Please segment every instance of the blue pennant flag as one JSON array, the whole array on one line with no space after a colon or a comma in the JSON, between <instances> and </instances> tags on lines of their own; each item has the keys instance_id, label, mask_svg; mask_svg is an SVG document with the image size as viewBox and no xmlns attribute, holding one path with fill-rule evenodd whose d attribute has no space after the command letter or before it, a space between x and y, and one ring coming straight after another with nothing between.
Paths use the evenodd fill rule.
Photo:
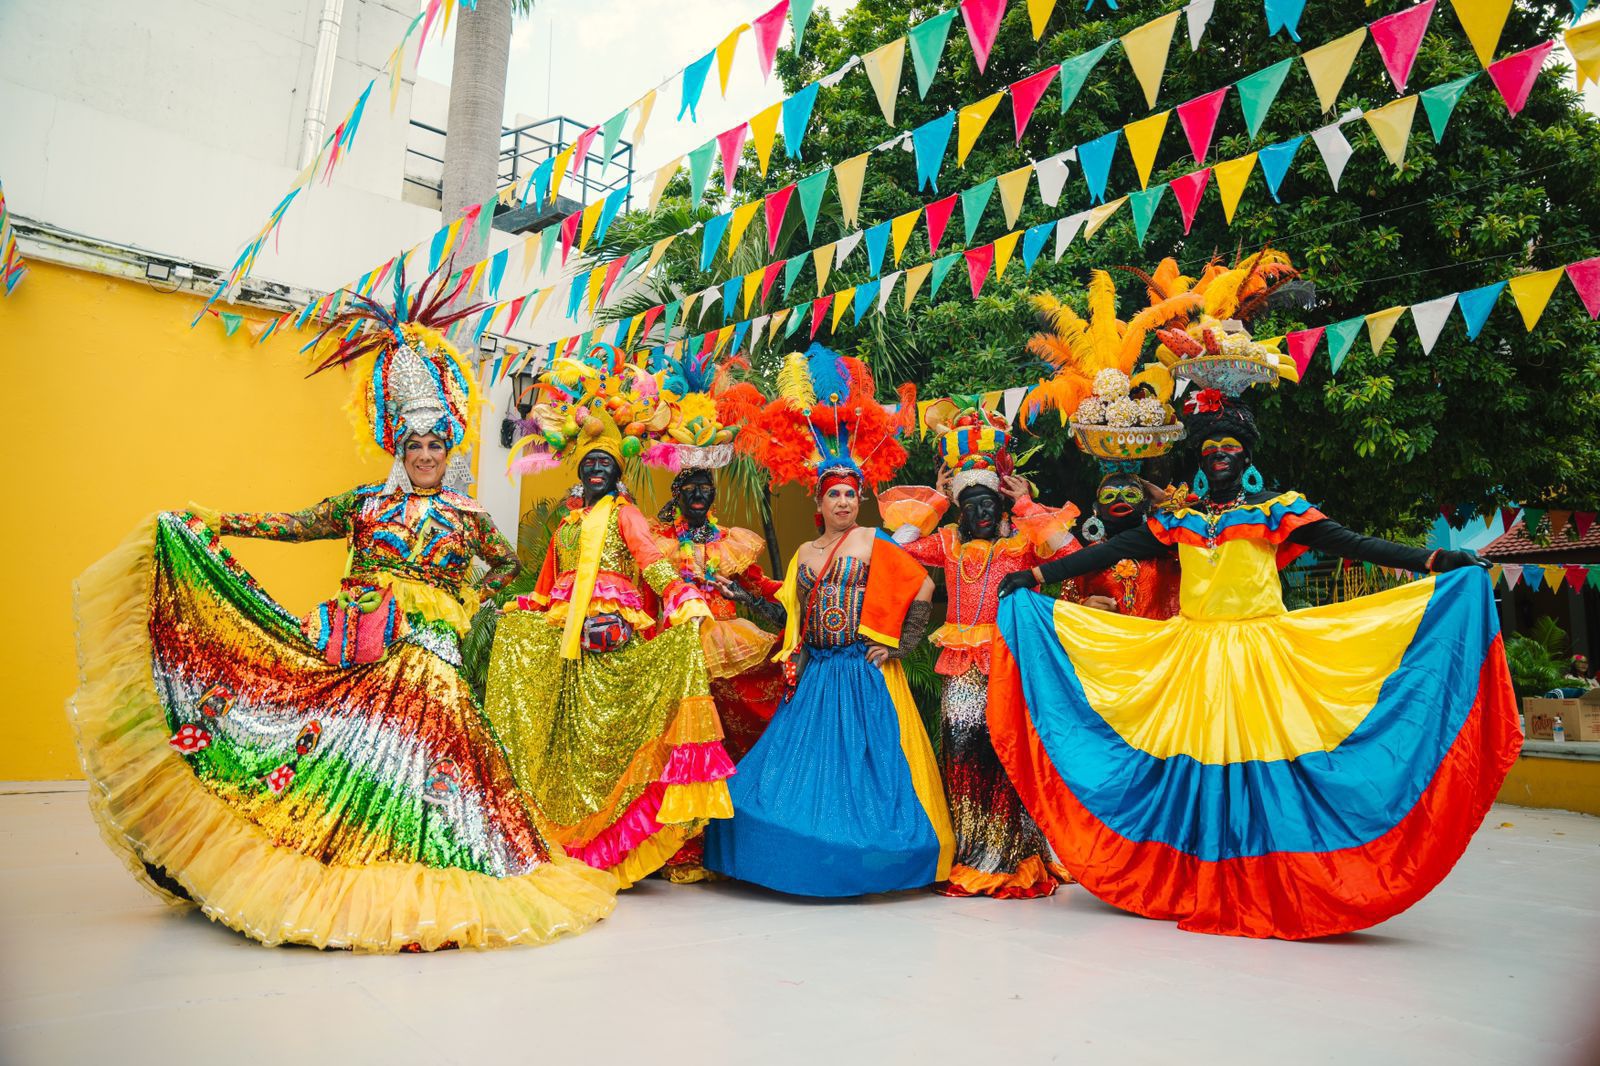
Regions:
<instances>
[{"instance_id":1,"label":"blue pennant flag","mask_svg":"<svg viewBox=\"0 0 1600 1066\"><path fill-rule=\"evenodd\" d=\"M1260 149L1257 154L1258 162L1269 187L1270 192L1275 202L1281 202L1279 198L1279 186L1286 175L1296 153L1305 138L1303 135Z\"/></svg>"},{"instance_id":2,"label":"blue pennant flag","mask_svg":"<svg viewBox=\"0 0 1600 1066\"><path fill-rule=\"evenodd\" d=\"M749 319L738 323L734 328L728 353L730 355L738 352L751 326Z\"/></svg>"},{"instance_id":3,"label":"blue pennant flag","mask_svg":"<svg viewBox=\"0 0 1600 1066\"><path fill-rule=\"evenodd\" d=\"M820 83L814 81L797 92L784 101L781 108L781 117L787 158L796 159L801 158L801 146L818 93Z\"/></svg>"},{"instance_id":4,"label":"blue pennant flag","mask_svg":"<svg viewBox=\"0 0 1600 1066\"><path fill-rule=\"evenodd\" d=\"M498 298L501 283L509 258L509 249L504 249L495 255L491 260L488 275L488 291L491 298Z\"/></svg>"},{"instance_id":5,"label":"blue pennant flag","mask_svg":"<svg viewBox=\"0 0 1600 1066\"><path fill-rule=\"evenodd\" d=\"M609 226L621 208L626 198L628 191L628 186L623 186L610 194L604 204L597 222L593 238L596 243L603 242Z\"/></svg>"},{"instance_id":6,"label":"blue pennant flag","mask_svg":"<svg viewBox=\"0 0 1600 1066\"><path fill-rule=\"evenodd\" d=\"M1031 272L1034 262L1047 243L1055 226L1055 222L1045 222L1030 228L1024 233L1022 248L1022 259L1025 270Z\"/></svg>"},{"instance_id":7,"label":"blue pennant flag","mask_svg":"<svg viewBox=\"0 0 1600 1066\"><path fill-rule=\"evenodd\" d=\"M1103 203L1109 171L1121 133L1119 128L1077 147L1077 156L1090 192L1092 203Z\"/></svg>"},{"instance_id":8,"label":"blue pennant flag","mask_svg":"<svg viewBox=\"0 0 1600 1066\"><path fill-rule=\"evenodd\" d=\"M738 297L743 283L743 276L734 276L722 284L722 297L724 308L724 322L732 319L736 310Z\"/></svg>"},{"instance_id":9,"label":"blue pennant flag","mask_svg":"<svg viewBox=\"0 0 1600 1066\"><path fill-rule=\"evenodd\" d=\"M715 55L714 50L685 68L683 75L681 104L677 117L680 122L686 113L690 116L691 121L697 121L696 109L702 93L708 72Z\"/></svg>"},{"instance_id":10,"label":"blue pennant flag","mask_svg":"<svg viewBox=\"0 0 1600 1066\"><path fill-rule=\"evenodd\" d=\"M891 222L885 221L866 230L864 236L868 255L869 273L876 278L881 272L881 266L890 235Z\"/></svg>"},{"instance_id":11,"label":"blue pennant flag","mask_svg":"<svg viewBox=\"0 0 1600 1066\"><path fill-rule=\"evenodd\" d=\"M853 304L854 320L858 325L863 316L876 300L881 287L881 279L877 279L857 286L855 291Z\"/></svg>"},{"instance_id":12,"label":"blue pennant flag","mask_svg":"<svg viewBox=\"0 0 1600 1066\"><path fill-rule=\"evenodd\" d=\"M1264 0L1265 14L1269 35L1274 35L1281 29L1286 31L1294 42L1301 42L1296 28L1305 8L1305 0Z\"/></svg>"},{"instance_id":13,"label":"blue pennant flag","mask_svg":"<svg viewBox=\"0 0 1600 1066\"><path fill-rule=\"evenodd\" d=\"M938 193L937 178L942 166L957 113L951 111L916 128L911 134L915 155L919 191L928 186Z\"/></svg>"},{"instance_id":14,"label":"blue pennant flag","mask_svg":"<svg viewBox=\"0 0 1600 1066\"><path fill-rule=\"evenodd\" d=\"M1460 293L1457 302L1467 329L1468 340L1476 340L1501 293L1505 289L1507 282L1501 281Z\"/></svg>"},{"instance_id":15,"label":"blue pennant flag","mask_svg":"<svg viewBox=\"0 0 1600 1066\"><path fill-rule=\"evenodd\" d=\"M703 272L709 270L731 221L731 213L724 213L706 220L703 224L700 268Z\"/></svg>"}]
</instances>

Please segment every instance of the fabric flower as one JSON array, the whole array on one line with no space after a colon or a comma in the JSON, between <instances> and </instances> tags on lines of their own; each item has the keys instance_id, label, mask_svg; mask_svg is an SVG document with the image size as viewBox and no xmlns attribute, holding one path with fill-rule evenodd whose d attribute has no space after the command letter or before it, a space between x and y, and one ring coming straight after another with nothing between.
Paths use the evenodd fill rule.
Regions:
<instances>
[{"instance_id":1,"label":"fabric flower","mask_svg":"<svg viewBox=\"0 0 1600 1066\"><path fill-rule=\"evenodd\" d=\"M1212 413L1221 411L1223 407L1223 393L1217 389L1203 389L1191 393L1184 402L1184 409L1187 414Z\"/></svg>"},{"instance_id":2,"label":"fabric flower","mask_svg":"<svg viewBox=\"0 0 1600 1066\"><path fill-rule=\"evenodd\" d=\"M195 724L184 724L169 741L169 745L185 755L193 754L209 746L213 736L205 729Z\"/></svg>"}]
</instances>

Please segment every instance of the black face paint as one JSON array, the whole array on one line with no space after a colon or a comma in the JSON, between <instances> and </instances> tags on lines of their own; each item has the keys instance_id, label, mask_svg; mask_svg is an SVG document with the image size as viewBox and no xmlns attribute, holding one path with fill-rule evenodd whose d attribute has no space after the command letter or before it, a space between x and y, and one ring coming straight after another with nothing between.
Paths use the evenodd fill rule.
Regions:
<instances>
[{"instance_id":1,"label":"black face paint","mask_svg":"<svg viewBox=\"0 0 1600 1066\"><path fill-rule=\"evenodd\" d=\"M585 505L591 505L600 499L615 492L622 473L620 465L611 455L598 450L587 453L578 465L578 474L583 493Z\"/></svg>"},{"instance_id":2,"label":"black face paint","mask_svg":"<svg viewBox=\"0 0 1600 1066\"><path fill-rule=\"evenodd\" d=\"M1210 485L1209 498L1216 501L1232 501L1239 493L1241 479L1252 462L1249 450L1234 437L1209 437L1202 443L1198 468L1205 476Z\"/></svg>"},{"instance_id":3,"label":"black face paint","mask_svg":"<svg viewBox=\"0 0 1600 1066\"><path fill-rule=\"evenodd\" d=\"M958 502L960 510L958 533L963 541L995 539L998 533L1004 510L999 493L982 486L971 486L961 493Z\"/></svg>"},{"instance_id":4,"label":"black face paint","mask_svg":"<svg viewBox=\"0 0 1600 1066\"><path fill-rule=\"evenodd\" d=\"M716 499L716 490L713 478L709 472L702 472L682 480L674 494L676 507L689 527L703 526L708 520Z\"/></svg>"},{"instance_id":5,"label":"black face paint","mask_svg":"<svg viewBox=\"0 0 1600 1066\"><path fill-rule=\"evenodd\" d=\"M1113 536L1142 525L1148 517L1149 500L1141 480L1129 473L1114 473L1103 479L1097 491L1093 512L1105 528L1107 537Z\"/></svg>"}]
</instances>

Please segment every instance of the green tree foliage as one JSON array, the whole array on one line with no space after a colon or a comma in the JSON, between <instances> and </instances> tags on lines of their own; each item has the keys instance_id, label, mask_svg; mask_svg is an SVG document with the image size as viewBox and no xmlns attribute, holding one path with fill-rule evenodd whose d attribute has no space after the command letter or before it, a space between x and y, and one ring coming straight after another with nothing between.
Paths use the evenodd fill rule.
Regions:
<instances>
[{"instance_id":1,"label":"green tree foliage","mask_svg":"<svg viewBox=\"0 0 1600 1066\"><path fill-rule=\"evenodd\" d=\"M1046 249L1029 275L1018 260L974 302L960 263L930 306L925 288L908 317L898 299L853 329L847 316L832 344L870 359L883 384L914 379L926 396L978 392L1031 381L1042 369L1023 347L1036 326L1027 297L1040 290L1077 300L1091 270L1176 256L1186 270L1270 244L1288 252L1315 286L1315 306L1275 312L1255 324L1261 337L1323 324L1571 262L1600 252L1600 123L1583 109L1568 70L1553 68L1540 77L1522 114L1511 119L1486 75L1469 86L1438 144L1420 107L1403 169L1392 168L1362 120L1344 127L1355 152L1334 193L1315 145L1305 140L1275 204L1256 174L1229 227L1211 188L1187 237L1169 193L1140 248L1126 208L1091 241L1076 240L1057 264ZM1506 501L1594 507L1600 494L1600 334L1563 283L1535 332L1526 333L1507 293L1476 343L1454 315L1431 354L1424 355L1408 321L1377 355L1362 334L1336 378L1322 348L1301 385L1253 395L1265 436L1258 460L1271 481L1303 490L1351 526L1416 536L1446 504L1488 509ZM979 74L959 19L926 99L919 101L908 57L893 131L885 124L866 76L856 70L820 96L799 160L787 160L780 140L764 182L748 149L733 200L757 197L1139 26L1164 10L1154 3L1128 2L1114 15L1061 4L1041 42L1033 41L1024 4L1011 4L984 74ZM1064 115L1054 85L1016 146L1008 96L961 169L952 136L938 192L917 190L913 154L894 150L872 156L859 219L863 228L1085 141L1151 113L1119 47L1111 48ZM1179 19L1157 108L1171 108L1409 5L1402 0L1333 0L1310 5L1299 29L1305 45L1267 35L1259 0L1222 0L1196 53ZM815 13L801 54L780 53L777 71L789 92L892 39L944 6L861 0L838 20ZM1302 65L1296 62L1256 139L1248 137L1235 93L1225 102L1208 164L1309 132L1327 123ZM723 254L702 274L698 238L680 239L667 257L666 286L637 294L614 314L625 316L767 262L759 219L730 266ZM1438 7L1408 83L1413 92L1481 70L1449 7ZM717 175L705 206L691 214L681 174L655 215L620 219L608 241L624 251L721 211ZM1052 415L1034 427L1043 439L1032 472L1050 488L1083 500L1093 472ZM1496 55L1504 56L1559 34L1568 6L1543 1L1513 8ZM1378 107L1396 95L1371 41L1362 46L1337 107ZM788 211L777 254L791 257L846 235L831 190L810 242L795 202ZM1090 204L1076 165L1057 207L1044 206L1031 186L1018 229L1058 218ZM1162 141L1152 185L1196 168L1175 114ZM1139 189L1125 144L1110 173L1108 199ZM829 290L869 279L860 251L829 280ZM984 244L1006 233L997 195L973 240ZM926 231L920 222L900 267L928 261ZM1144 300L1142 287L1126 275L1119 281L1125 313ZM939 253L965 247L958 206ZM788 304L816 294L809 263ZM921 451L908 476L928 475L932 458ZM696 330L723 325L716 306L703 321Z\"/></svg>"}]
</instances>

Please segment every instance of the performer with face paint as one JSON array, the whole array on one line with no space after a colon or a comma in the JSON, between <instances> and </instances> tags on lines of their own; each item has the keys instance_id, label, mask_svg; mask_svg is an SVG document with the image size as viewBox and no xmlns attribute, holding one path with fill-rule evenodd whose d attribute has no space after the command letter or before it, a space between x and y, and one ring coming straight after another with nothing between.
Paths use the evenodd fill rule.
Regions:
<instances>
[{"instance_id":1,"label":"performer with face paint","mask_svg":"<svg viewBox=\"0 0 1600 1066\"><path fill-rule=\"evenodd\" d=\"M909 520L911 535L938 521L953 500L959 520L908 542L905 549L920 562L943 570L948 604L946 622L929 638L942 649L934 669L943 677L940 767L955 832L956 850L948 879L936 887L943 895L1024 898L1050 896L1066 878L1007 777L990 742L986 720L991 649L999 634L995 625L999 584L1005 575L1072 552L1078 547L1070 532L1078 512L1073 504L1057 510L1033 503L1027 482L1014 475L1006 420L980 408L957 411L953 402L941 399L927 409L924 422L938 435L942 462L937 493L913 485L886 490L879 501L887 524Z\"/></svg>"},{"instance_id":2,"label":"performer with face paint","mask_svg":"<svg viewBox=\"0 0 1600 1066\"><path fill-rule=\"evenodd\" d=\"M1426 550L1359 535L1331 521L1297 492L1269 488L1252 460L1259 430L1239 391L1286 375L1288 362L1231 325L1202 318L1186 331L1162 330L1163 362L1195 385L1185 400L1185 421L1197 464L1193 480L1152 513L1146 524L1068 557L1008 576L999 622L1004 641L991 682L990 727L1008 773L1066 867L1089 891L1117 906L1198 932L1297 939L1350 932L1381 922L1417 902L1449 872L1492 802L1520 746L1515 705L1488 578L1471 552ZM1113 615L1015 590L1083 575L1123 559L1154 560L1176 546L1181 561L1181 615L1164 622ZM1283 607L1277 569L1308 549L1430 575L1381 594L1292 613Z\"/></svg>"},{"instance_id":3,"label":"performer with face paint","mask_svg":"<svg viewBox=\"0 0 1600 1066\"><path fill-rule=\"evenodd\" d=\"M554 367L539 383L543 400L532 412L545 433L534 441L533 455L569 453L580 479L573 507L555 529L535 591L500 619L490 665L485 709L506 748L519 784L539 804L569 854L615 875L625 886L655 871L710 819L731 815L726 780L734 768L723 747L697 626L711 614L700 591L664 557L647 521L621 487L623 449L641 451L640 433L656 421L665 429L672 416L653 394L653 382L608 346L598 346L582 364ZM668 627L658 632L656 596ZM617 429L616 416L628 423L628 438Z\"/></svg>"},{"instance_id":4,"label":"performer with face paint","mask_svg":"<svg viewBox=\"0 0 1600 1066\"><path fill-rule=\"evenodd\" d=\"M857 525L861 490L890 478L907 460L898 439L915 409L913 387L903 386L900 413L892 417L875 399L873 379L864 365L814 344L806 355L788 355L779 374L780 396L752 419L739 439L778 482L799 481L815 486L820 536L796 552L777 597L786 614L785 636L777 657L797 674L796 688L743 761L733 785L735 817L707 829L705 865L715 872L792 894L829 898L922 887L947 877L953 841L933 753L898 660L921 638L927 623L932 586L921 566L893 541Z\"/></svg>"}]
</instances>

